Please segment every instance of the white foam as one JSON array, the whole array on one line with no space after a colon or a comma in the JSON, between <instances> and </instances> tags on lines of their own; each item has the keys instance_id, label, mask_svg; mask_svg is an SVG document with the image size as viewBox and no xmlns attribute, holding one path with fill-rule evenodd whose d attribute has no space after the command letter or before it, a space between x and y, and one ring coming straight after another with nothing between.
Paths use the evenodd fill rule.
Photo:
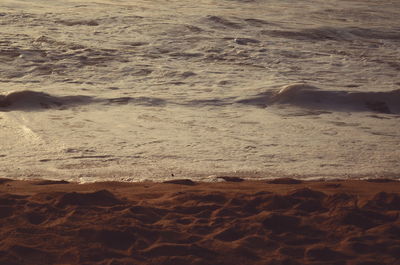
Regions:
<instances>
[{"instance_id":1,"label":"white foam","mask_svg":"<svg viewBox=\"0 0 400 265\"><path fill-rule=\"evenodd\" d=\"M348 177L379 175L395 176L400 170L399 79L400 62L398 13L400 1L340 1L304 0L288 1L200 1L60 0L2 0L0 19L0 163L3 177L29 177L64 178L83 181L98 180L161 180L171 178L199 178L211 175L235 175L254 178L284 176L319 177L323 176Z\"/></svg>"}]
</instances>

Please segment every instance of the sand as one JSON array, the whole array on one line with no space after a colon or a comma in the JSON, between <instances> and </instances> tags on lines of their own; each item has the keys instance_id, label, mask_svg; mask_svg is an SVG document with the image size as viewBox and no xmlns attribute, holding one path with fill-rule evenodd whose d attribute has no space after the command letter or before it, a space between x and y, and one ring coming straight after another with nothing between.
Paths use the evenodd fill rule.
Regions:
<instances>
[{"instance_id":1,"label":"sand","mask_svg":"<svg viewBox=\"0 0 400 265\"><path fill-rule=\"evenodd\" d=\"M290 179L282 179L274 181L251 181L225 177L214 183L197 183L190 180L175 180L168 183L154 183L150 182L134 183L110 182L81 184L46 180L25 181L0 179L0 264L14 265L19 264L186 264L353 264L361 265L400 264L400 182L387 180L371 181L360 180L302 181Z\"/></svg>"}]
</instances>

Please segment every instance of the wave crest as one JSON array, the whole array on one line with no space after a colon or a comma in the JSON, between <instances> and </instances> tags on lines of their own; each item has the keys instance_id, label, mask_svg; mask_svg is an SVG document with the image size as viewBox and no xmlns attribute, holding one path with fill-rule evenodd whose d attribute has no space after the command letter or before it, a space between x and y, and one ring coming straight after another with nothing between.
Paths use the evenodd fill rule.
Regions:
<instances>
[{"instance_id":1,"label":"wave crest","mask_svg":"<svg viewBox=\"0 0 400 265\"><path fill-rule=\"evenodd\" d=\"M250 99L242 100L238 103L261 105L285 104L297 106L305 108L314 108L335 110L339 111L343 110L370 111L382 113L400 113L400 89L383 92L353 92L333 90L323 90L317 87L306 84L293 84L284 87L277 91L270 91L259 96Z\"/></svg>"},{"instance_id":2,"label":"wave crest","mask_svg":"<svg viewBox=\"0 0 400 265\"><path fill-rule=\"evenodd\" d=\"M15 91L4 94L0 94L0 108L5 109L37 109L46 108L44 109L61 107L67 104L80 104L87 103L92 98L87 96L71 96L59 97L50 95L46 93L28 90L24 90L20 91Z\"/></svg>"}]
</instances>

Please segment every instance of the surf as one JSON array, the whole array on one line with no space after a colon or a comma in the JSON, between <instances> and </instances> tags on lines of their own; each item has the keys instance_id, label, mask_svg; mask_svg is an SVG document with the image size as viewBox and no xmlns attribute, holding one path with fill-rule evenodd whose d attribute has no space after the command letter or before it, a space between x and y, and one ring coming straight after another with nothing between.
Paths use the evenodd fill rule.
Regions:
<instances>
[{"instance_id":1,"label":"surf","mask_svg":"<svg viewBox=\"0 0 400 265\"><path fill-rule=\"evenodd\" d=\"M334 111L369 111L390 114L396 114L400 113L400 89L380 92L375 91L359 92L339 90L324 90L308 84L299 83L285 86L278 90L274 91L268 91L255 97L238 101L240 103L263 106L280 105L290 105L305 108L313 108L324 109Z\"/></svg>"},{"instance_id":2,"label":"surf","mask_svg":"<svg viewBox=\"0 0 400 265\"><path fill-rule=\"evenodd\" d=\"M0 110L30 110L41 109L60 108L65 105L86 103L92 99L88 96L53 96L49 94L43 92L28 90L22 90L20 91L14 91L3 94L0 94Z\"/></svg>"}]
</instances>

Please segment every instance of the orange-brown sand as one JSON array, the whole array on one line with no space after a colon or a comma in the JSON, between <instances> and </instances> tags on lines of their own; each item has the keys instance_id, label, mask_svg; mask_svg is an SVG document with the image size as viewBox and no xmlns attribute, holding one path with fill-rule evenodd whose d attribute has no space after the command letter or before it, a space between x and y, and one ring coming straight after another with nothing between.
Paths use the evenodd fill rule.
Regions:
<instances>
[{"instance_id":1,"label":"orange-brown sand","mask_svg":"<svg viewBox=\"0 0 400 265\"><path fill-rule=\"evenodd\" d=\"M188 180L171 183L118 183L114 182L85 184L45 181L14 181L0 178L0 265L29 264L113 264L166 264L177 265L258 264L262 265L295 264L352 264L357 265L400 264L400 182L388 181L371 182L358 180L301 182L288 179L269 183L265 181L242 181L226 178L227 182L211 183L194 183Z\"/></svg>"}]
</instances>

